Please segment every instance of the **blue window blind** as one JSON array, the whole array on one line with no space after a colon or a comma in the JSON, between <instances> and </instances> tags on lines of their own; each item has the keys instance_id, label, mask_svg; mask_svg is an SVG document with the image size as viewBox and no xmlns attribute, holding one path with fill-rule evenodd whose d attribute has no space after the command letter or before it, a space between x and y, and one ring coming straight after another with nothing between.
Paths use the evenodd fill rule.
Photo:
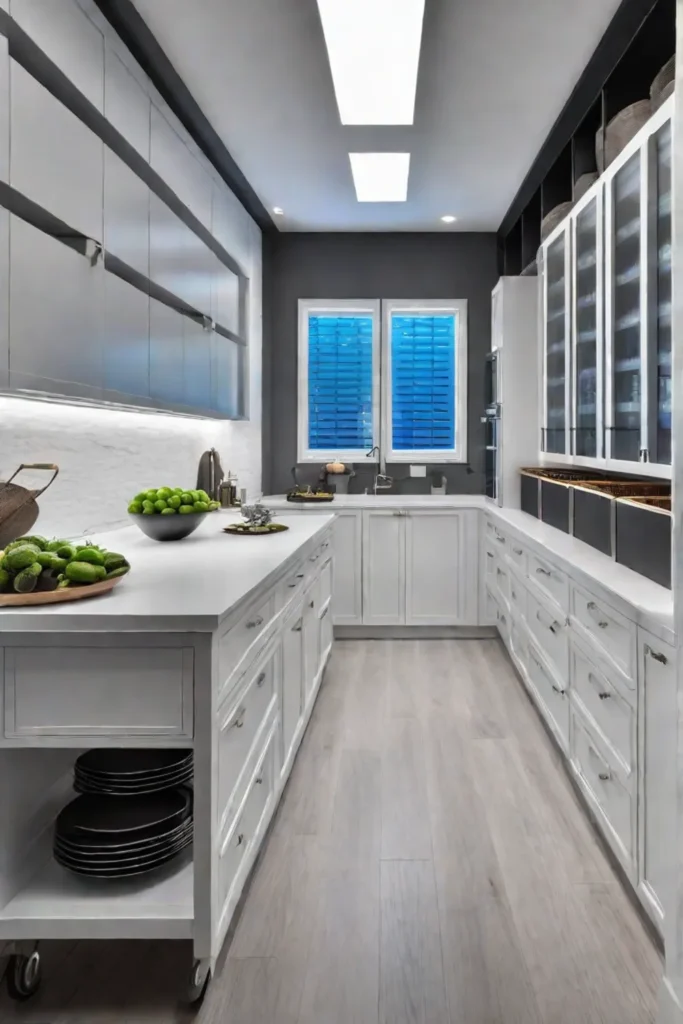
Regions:
<instances>
[{"instance_id":1,"label":"blue window blind","mask_svg":"<svg viewBox=\"0 0 683 1024\"><path fill-rule=\"evenodd\" d=\"M309 315L308 322L309 449L336 452L370 449L374 445L373 430L373 318L369 316Z\"/></svg>"},{"instance_id":2,"label":"blue window blind","mask_svg":"<svg viewBox=\"0 0 683 1024\"><path fill-rule=\"evenodd\" d=\"M412 451L453 450L455 446L455 357L456 315L394 314L391 320L392 449L396 451Z\"/></svg>"}]
</instances>

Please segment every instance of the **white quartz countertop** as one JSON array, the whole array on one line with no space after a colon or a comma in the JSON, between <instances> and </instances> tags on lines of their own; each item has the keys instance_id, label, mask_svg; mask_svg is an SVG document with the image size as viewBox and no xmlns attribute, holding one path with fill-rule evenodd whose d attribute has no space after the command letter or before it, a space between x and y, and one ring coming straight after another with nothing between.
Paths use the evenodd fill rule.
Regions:
<instances>
[{"instance_id":1,"label":"white quartz countertop","mask_svg":"<svg viewBox=\"0 0 683 1024\"><path fill-rule=\"evenodd\" d=\"M262 537L236 537L222 533L222 527L241 518L233 513L219 512L209 516L191 536L177 542L157 542L148 538L135 526L100 534L88 539L124 554L132 564L131 572L111 593L98 597L48 606L0 608L0 631L141 631L211 632L255 590L285 572L288 563L296 561L297 552L333 521L331 516L280 516L277 520L290 526L288 532Z\"/></svg>"},{"instance_id":2,"label":"white quartz countertop","mask_svg":"<svg viewBox=\"0 0 683 1024\"><path fill-rule=\"evenodd\" d=\"M332 513L341 509L356 509L394 507L409 509L454 508L489 508L492 504L482 495L475 494L437 495L420 495L380 494L369 494L337 495L332 502L293 503L287 501L285 495L273 495L262 497L261 501L267 508L275 509L328 511Z\"/></svg>"}]
</instances>

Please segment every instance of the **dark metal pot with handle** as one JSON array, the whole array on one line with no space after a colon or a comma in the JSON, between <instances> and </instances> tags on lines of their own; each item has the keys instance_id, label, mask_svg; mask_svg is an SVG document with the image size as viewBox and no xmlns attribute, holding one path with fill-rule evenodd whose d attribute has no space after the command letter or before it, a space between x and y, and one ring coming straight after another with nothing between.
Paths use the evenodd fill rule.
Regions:
<instances>
[{"instance_id":1,"label":"dark metal pot with handle","mask_svg":"<svg viewBox=\"0 0 683 1024\"><path fill-rule=\"evenodd\" d=\"M36 500L52 483L58 474L59 470L58 466L51 464L22 464L5 483L0 482L0 549L12 541L29 532L38 518L39 510ZM39 470L53 473L50 479L41 489L28 489L12 482L24 470Z\"/></svg>"}]
</instances>

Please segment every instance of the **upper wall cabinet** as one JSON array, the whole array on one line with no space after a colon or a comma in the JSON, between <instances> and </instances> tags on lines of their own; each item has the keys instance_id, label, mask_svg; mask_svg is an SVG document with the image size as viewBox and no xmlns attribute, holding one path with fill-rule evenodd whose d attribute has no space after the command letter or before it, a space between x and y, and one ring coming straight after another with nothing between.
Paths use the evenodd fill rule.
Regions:
<instances>
[{"instance_id":1,"label":"upper wall cabinet","mask_svg":"<svg viewBox=\"0 0 683 1024\"><path fill-rule=\"evenodd\" d=\"M149 223L150 207L150 195L148 185L110 150L106 148L104 170L104 245L107 252L111 253L149 279L150 231Z\"/></svg>"},{"instance_id":2,"label":"upper wall cabinet","mask_svg":"<svg viewBox=\"0 0 683 1024\"><path fill-rule=\"evenodd\" d=\"M168 122L156 108L152 106L151 119L151 164L153 168L200 221L210 230L212 226L212 180Z\"/></svg>"},{"instance_id":3,"label":"upper wall cabinet","mask_svg":"<svg viewBox=\"0 0 683 1024\"><path fill-rule=\"evenodd\" d=\"M44 391L74 397L102 399L103 349L102 340L105 273L100 260L94 267L90 260L62 242L51 237L13 215L10 219L10 388Z\"/></svg>"},{"instance_id":4,"label":"upper wall cabinet","mask_svg":"<svg viewBox=\"0 0 683 1024\"><path fill-rule=\"evenodd\" d=\"M240 330L239 316L240 294L240 285L239 278L228 269L215 255L212 260L214 271L212 277L212 316L215 322L225 328L237 334Z\"/></svg>"},{"instance_id":5,"label":"upper wall cabinet","mask_svg":"<svg viewBox=\"0 0 683 1024\"><path fill-rule=\"evenodd\" d=\"M212 298L212 262L213 254L203 243L153 192L150 196L150 277L155 283L164 288L202 314L211 316Z\"/></svg>"},{"instance_id":6,"label":"upper wall cabinet","mask_svg":"<svg viewBox=\"0 0 683 1024\"><path fill-rule=\"evenodd\" d=\"M33 40L100 112L104 110L104 42L102 34L88 18L74 0L10 0L10 14Z\"/></svg>"},{"instance_id":7,"label":"upper wall cabinet","mask_svg":"<svg viewBox=\"0 0 683 1024\"><path fill-rule=\"evenodd\" d=\"M149 163L150 155L150 129L151 103L149 97L117 56L107 48L105 59L105 77L104 110L105 117L138 152Z\"/></svg>"},{"instance_id":8,"label":"upper wall cabinet","mask_svg":"<svg viewBox=\"0 0 683 1024\"><path fill-rule=\"evenodd\" d=\"M662 106L541 247L544 305L543 363L544 415L542 426L543 452L560 460L641 474L669 475L671 462L671 160L673 97Z\"/></svg>"},{"instance_id":9,"label":"upper wall cabinet","mask_svg":"<svg viewBox=\"0 0 683 1024\"><path fill-rule=\"evenodd\" d=\"M151 298L150 303L150 397L158 404L180 407L184 401L183 368L183 352L184 348L183 325L184 317L172 309Z\"/></svg>"},{"instance_id":10,"label":"upper wall cabinet","mask_svg":"<svg viewBox=\"0 0 683 1024\"><path fill-rule=\"evenodd\" d=\"M105 398L114 401L133 401L137 399L150 399L150 300L148 295L138 290L113 274L104 273L104 293L105 299L103 341L104 383Z\"/></svg>"},{"instance_id":11,"label":"upper wall cabinet","mask_svg":"<svg viewBox=\"0 0 683 1024\"><path fill-rule=\"evenodd\" d=\"M10 166L10 185L81 234L101 242L103 235L103 181L104 147L100 139L17 63L10 60L11 99L10 127L11 135Z\"/></svg>"}]
</instances>

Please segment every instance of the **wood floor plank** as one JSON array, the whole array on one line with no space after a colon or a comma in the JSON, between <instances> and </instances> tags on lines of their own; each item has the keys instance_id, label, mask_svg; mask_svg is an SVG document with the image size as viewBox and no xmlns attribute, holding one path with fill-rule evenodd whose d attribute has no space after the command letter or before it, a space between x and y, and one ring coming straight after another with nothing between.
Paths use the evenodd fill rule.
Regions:
<instances>
[{"instance_id":1,"label":"wood floor plank","mask_svg":"<svg viewBox=\"0 0 683 1024\"><path fill-rule=\"evenodd\" d=\"M381 870L381 956L379 1018L380 1024L448 1024L447 1000L443 974L441 937L433 867L430 861L382 861Z\"/></svg>"},{"instance_id":2,"label":"wood floor plank","mask_svg":"<svg viewBox=\"0 0 683 1024\"><path fill-rule=\"evenodd\" d=\"M326 845L326 862L341 867L363 867L369 864L374 866L379 859L381 850L382 827L381 754L354 750L344 750L341 755L337 785L334 802L331 833Z\"/></svg>"},{"instance_id":3,"label":"wood floor plank","mask_svg":"<svg viewBox=\"0 0 683 1024\"><path fill-rule=\"evenodd\" d=\"M348 688L345 711L346 725L344 739L344 748L355 750L380 751L385 721L387 715L389 680L389 666L392 642L374 641L361 642L362 656L356 665L355 670L347 679Z\"/></svg>"},{"instance_id":4,"label":"wood floor plank","mask_svg":"<svg viewBox=\"0 0 683 1024\"><path fill-rule=\"evenodd\" d=\"M388 677L388 716L393 717L417 717L419 699L418 694L425 681L419 654L419 641L402 640L389 642Z\"/></svg>"},{"instance_id":5,"label":"wood floor plank","mask_svg":"<svg viewBox=\"0 0 683 1024\"><path fill-rule=\"evenodd\" d=\"M385 724L384 746L382 760L382 859L431 859L432 848L424 753L424 735L420 720L413 718L388 718Z\"/></svg>"},{"instance_id":6,"label":"wood floor plank","mask_svg":"<svg viewBox=\"0 0 683 1024\"><path fill-rule=\"evenodd\" d=\"M468 665L463 652L472 641L422 640L417 643L418 664L415 670L416 681L415 686L417 703L422 716L433 714L447 716L448 720L454 719L470 721L470 688L472 683Z\"/></svg>"},{"instance_id":7,"label":"wood floor plank","mask_svg":"<svg viewBox=\"0 0 683 1024\"><path fill-rule=\"evenodd\" d=\"M276 958L249 958L245 959L229 958L220 979L220 989L211 994L211 1001L200 1013L198 1024L277 1024L296 1024L299 1016L299 1000L293 993L291 985L287 983L287 966Z\"/></svg>"}]
</instances>

